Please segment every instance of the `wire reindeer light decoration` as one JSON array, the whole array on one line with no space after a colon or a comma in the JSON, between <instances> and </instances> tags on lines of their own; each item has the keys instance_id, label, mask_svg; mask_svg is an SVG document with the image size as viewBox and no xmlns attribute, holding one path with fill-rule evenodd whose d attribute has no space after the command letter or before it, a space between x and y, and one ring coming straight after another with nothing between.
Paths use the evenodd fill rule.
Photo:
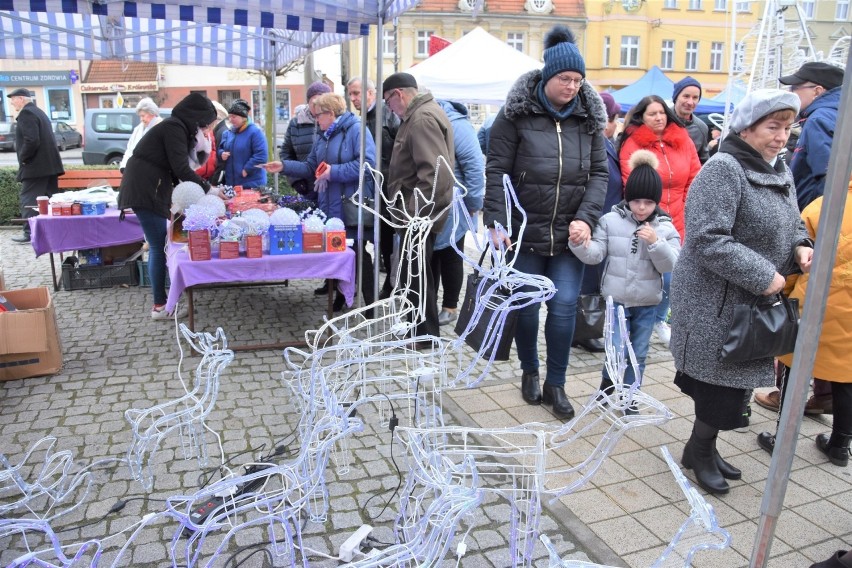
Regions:
<instances>
[{"instance_id":1,"label":"wire reindeer light decoration","mask_svg":"<svg viewBox=\"0 0 852 568\"><path fill-rule=\"evenodd\" d=\"M202 356L193 376L192 390L188 389L180 374L183 351L178 341L181 354L178 364L178 376L186 393L179 398L144 409L128 409L124 416L130 424L133 436L133 440L127 451L127 459L132 477L143 485L146 491L152 491L154 479L150 464L164 439L174 432L178 433L185 460L196 456L201 466L206 465L208 458L207 446L204 440L205 430L211 432L219 442L222 460L224 456L219 435L207 426L205 420L212 410L218 395L220 374L232 362L234 355L227 347L227 340L222 329L218 328L214 336L205 332L193 333L184 324L180 324L179 330L190 347Z\"/></svg>"}]
</instances>

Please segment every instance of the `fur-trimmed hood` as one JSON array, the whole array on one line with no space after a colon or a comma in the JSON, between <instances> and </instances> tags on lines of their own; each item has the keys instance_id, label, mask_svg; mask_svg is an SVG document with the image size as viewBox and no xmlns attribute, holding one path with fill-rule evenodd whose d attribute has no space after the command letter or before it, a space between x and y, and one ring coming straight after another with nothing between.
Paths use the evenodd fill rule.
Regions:
<instances>
[{"instance_id":1,"label":"fur-trimmed hood","mask_svg":"<svg viewBox=\"0 0 852 568\"><path fill-rule=\"evenodd\" d=\"M505 116L510 120L523 116L538 114L546 114L546 111L537 98L536 92L542 77L542 70L532 70L520 76L515 82L507 95L504 111ZM589 134L598 131L603 131L607 122L607 117L605 105L595 89L585 81L577 95L578 103L573 113L574 116L590 117L594 118L585 122L589 127Z\"/></svg>"},{"instance_id":2,"label":"fur-trimmed hood","mask_svg":"<svg viewBox=\"0 0 852 568\"><path fill-rule=\"evenodd\" d=\"M637 126L631 129L627 134L626 138L633 138L640 148L647 148L656 143L661 139L666 145L676 149L687 147L689 144L694 145L686 129L673 123L669 123L664 130L661 137L658 137L650 128L643 124Z\"/></svg>"}]
</instances>

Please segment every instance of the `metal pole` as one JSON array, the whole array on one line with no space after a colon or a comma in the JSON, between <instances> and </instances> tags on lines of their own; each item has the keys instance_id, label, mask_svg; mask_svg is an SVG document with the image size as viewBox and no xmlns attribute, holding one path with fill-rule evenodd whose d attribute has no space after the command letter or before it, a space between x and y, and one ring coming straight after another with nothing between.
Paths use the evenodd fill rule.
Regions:
<instances>
[{"instance_id":1,"label":"metal pole","mask_svg":"<svg viewBox=\"0 0 852 568\"><path fill-rule=\"evenodd\" d=\"M383 48L384 2L380 2L380 11L378 17L376 32L376 92L375 113L377 126L375 136L376 154L376 169L381 172L382 154L384 100L382 91L383 71L383 61L384 57ZM374 257L374 299L379 300L379 270L381 249L380 234L380 221L378 213L381 209L383 187L374 187L375 194L374 198L375 210L373 227ZM362 77L362 93L366 93L365 87L368 75L367 70L368 61L366 53L363 58ZM386 266L386 271L390 271L392 267ZM388 180L384 179L383 185L387 184ZM362 108L365 108L364 103L362 98Z\"/></svg>"},{"instance_id":2,"label":"metal pole","mask_svg":"<svg viewBox=\"0 0 852 568\"><path fill-rule=\"evenodd\" d=\"M814 261L812 266L790 374L790 382L784 401L764 495L761 505L761 515L750 562L750 568L766 568L777 522L782 508L804 410L810 378L812 374L837 248L838 239L844 212L852 167L852 156L849 151L852 146L852 113L840 112L836 126L826 181L826 190L820 216ZM850 61L847 57L845 76L841 94L840 109L852 108L852 94L850 90Z\"/></svg>"}]
</instances>

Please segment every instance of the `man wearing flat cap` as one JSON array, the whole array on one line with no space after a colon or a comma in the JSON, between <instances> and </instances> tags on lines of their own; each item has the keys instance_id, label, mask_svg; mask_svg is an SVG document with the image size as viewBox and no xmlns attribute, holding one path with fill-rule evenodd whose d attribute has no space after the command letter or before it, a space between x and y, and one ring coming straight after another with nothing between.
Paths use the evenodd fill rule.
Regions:
<instances>
[{"instance_id":1,"label":"man wearing flat cap","mask_svg":"<svg viewBox=\"0 0 852 568\"><path fill-rule=\"evenodd\" d=\"M63 164L56 144L52 126L48 117L32 100L32 95L27 89L19 88L7 94L12 106L18 113L16 132L16 150L19 166L17 180L21 182L21 192L20 197L21 215L23 219L36 216L38 212L32 208L37 205L37 196L51 196L58 191L58 176L64 174ZM11 239L21 244L30 242L30 226L25 222L22 235Z\"/></svg>"},{"instance_id":2,"label":"man wearing flat cap","mask_svg":"<svg viewBox=\"0 0 852 568\"><path fill-rule=\"evenodd\" d=\"M841 68L824 62L808 62L792 75L781 77L779 81L790 88L801 100L800 121L802 129L789 165L794 178L800 211L819 196L823 195L830 152L836 123L844 72Z\"/></svg>"},{"instance_id":3,"label":"man wearing flat cap","mask_svg":"<svg viewBox=\"0 0 852 568\"><path fill-rule=\"evenodd\" d=\"M401 280L410 282L411 291L409 298L415 306L425 306L424 319L417 323L416 335L439 335L439 329L436 290L430 267L435 238L447 220L446 210L452 199L453 191L454 147L452 128L443 109L437 104L431 94L419 94L416 79L408 73L396 73L387 77L382 85L383 98L387 107L402 120L397 133L390 162L386 193L392 201L399 193L409 215L422 215L426 211L416 211L417 207L424 210L422 201L418 204L415 188L427 199L435 203L427 210L435 223L417 259L401 258L404 270ZM425 301L419 297L419 272L425 266ZM438 156L444 157L448 165L437 168Z\"/></svg>"}]
</instances>

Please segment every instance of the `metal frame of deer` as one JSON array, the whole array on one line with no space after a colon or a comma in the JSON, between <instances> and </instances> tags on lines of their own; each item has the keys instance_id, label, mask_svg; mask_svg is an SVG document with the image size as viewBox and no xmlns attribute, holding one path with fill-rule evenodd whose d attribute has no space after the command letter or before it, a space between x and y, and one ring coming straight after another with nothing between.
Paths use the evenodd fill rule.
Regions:
<instances>
[{"instance_id":1,"label":"metal frame of deer","mask_svg":"<svg viewBox=\"0 0 852 568\"><path fill-rule=\"evenodd\" d=\"M692 566L694 555L703 550L723 550L731 544L731 536L727 531L719 526L713 507L688 481L671 455L667 447L662 445L661 452L673 475L691 507L689 516L676 532L669 544L651 566L651 568L687 568ZM539 537L549 554L549 568L607 568L603 565L579 560L561 559L547 536L543 534Z\"/></svg>"},{"instance_id":2,"label":"metal frame of deer","mask_svg":"<svg viewBox=\"0 0 852 568\"><path fill-rule=\"evenodd\" d=\"M132 477L141 483L146 492L152 490L154 479L150 464L164 439L174 431L178 432L184 459L197 457L201 466L206 465L208 458L207 444L204 440L205 430L211 432L221 444L218 434L207 426L206 420L217 399L221 372L233 361L234 353L227 348L227 340L222 329L218 328L214 336L205 332L192 333L184 324L180 324L179 330L189 345L202 356L193 376L193 387L190 392L180 374L183 352L179 340L180 357L178 365L178 376L186 393L179 398L144 409L128 409L124 416L130 424L133 436L133 440L127 452L127 459Z\"/></svg>"},{"instance_id":3,"label":"metal frame of deer","mask_svg":"<svg viewBox=\"0 0 852 568\"><path fill-rule=\"evenodd\" d=\"M85 501L91 486L91 474L84 470L71 474L74 463L73 455L69 450L55 451L57 439L51 435L34 442L17 465L12 465L4 454L0 451L0 516L7 517L22 509L26 509L32 518L47 522L74 510ZM34 479L28 480L21 475L22 469L27 466L35 454L43 451L42 465L34 467ZM65 509L56 512L52 511L61 505L68 505Z\"/></svg>"}]
</instances>

